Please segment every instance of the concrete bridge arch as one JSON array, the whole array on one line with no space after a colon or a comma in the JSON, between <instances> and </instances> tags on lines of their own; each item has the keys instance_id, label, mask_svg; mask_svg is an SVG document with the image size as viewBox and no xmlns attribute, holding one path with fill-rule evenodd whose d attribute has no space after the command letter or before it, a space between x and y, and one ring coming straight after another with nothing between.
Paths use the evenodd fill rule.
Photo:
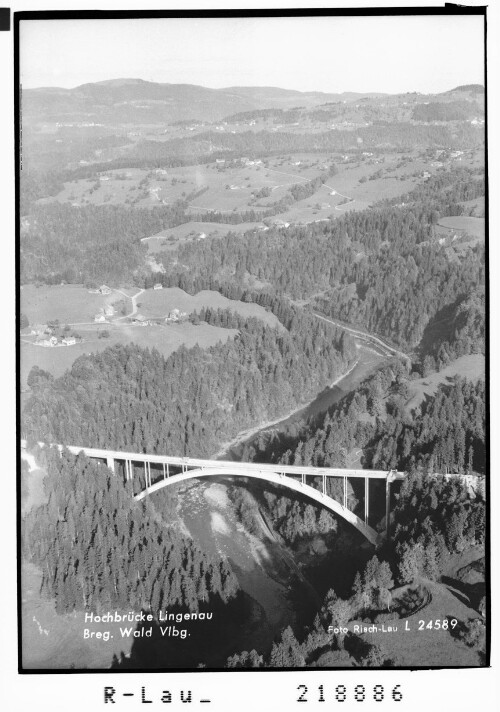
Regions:
<instances>
[{"instance_id":1,"label":"concrete bridge arch","mask_svg":"<svg viewBox=\"0 0 500 712\"><path fill-rule=\"evenodd\" d=\"M298 481L278 472L260 471L254 468L239 467L236 462L234 467L216 467L196 469L170 476L151 485L134 497L138 502L152 494L166 487L189 480L213 476L232 476L258 479L282 486L306 496L345 520L356 528L371 544L376 545L379 539L379 534L353 512L325 493L307 484L303 481Z\"/></svg>"}]
</instances>

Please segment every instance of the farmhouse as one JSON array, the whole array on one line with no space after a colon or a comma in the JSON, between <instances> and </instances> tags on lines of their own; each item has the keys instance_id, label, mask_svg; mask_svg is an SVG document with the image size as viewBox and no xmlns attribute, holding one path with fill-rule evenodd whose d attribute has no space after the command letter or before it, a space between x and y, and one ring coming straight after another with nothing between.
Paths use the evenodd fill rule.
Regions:
<instances>
[{"instance_id":1,"label":"farmhouse","mask_svg":"<svg viewBox=\"0 0 500 712\"><path fill-rule=\"evenodd\" d=\"M67 337L65 337L62 339L62 343L68 346L76 344L76 338L71 336Z\"/></svg>"},{"instance_id":2,"label":"farmhouse","mask_svg":"<svg viewBox=\"0 0 500 712\"><path fill-rule=\"evenodd\" d=\"M281 219L278 219L273 222L273 225L278 228L288 228L290 224L289 222L286 222Z\"/></svg>"},{"instance_id":3,"label":"farmhouse","mask_svg":"<svg viewBox=\"0 0 500 712\"><path fill-rule=\"evenodd\" d=\"M106 318L104 314L105 313L99 313L94 316L94 322L99 323L104 323L106 322Z\"/></svg>"},{"instance_id":4,"label":"farmhouse","mask_svg":"<svg viewBox=\"0 0 500 712\"><path fill-rule=\"evenodd\" d=\"M39 342L38 343L43 346L49 347L53 347L57 345L58 341L57 337L53 336L52 335L49 339L45 339Z\"/></svg>"},{"instance_id":5,"label":"farmhouse","mask_svg":"<svg viewBox=\"0 0 500 712\"><path fill-rule=\"evenodd\" d=\"M148 326L150 322L148 320L145 316L141 314L137 314L132 320L134 324L142 326Z\"/></svg>"},{"instance_id":6,"label":"farmhouse","mask_svg":"<svg viewBox=\"0 0 500 712\"><path fill-rule=\"evenodd\" d=\"M166 324L167 323L176 323L186 318L187 317L187 313L183 312L176 308L176 309L172 310L165 319Z\"/></svg>"},{"instance_id":7,"label":"farmhouse","mask_svg":"<svg viewBox=\"0 0 500 712\"><path fill-rule=\"evenodd\" d=\"M105 316L113 316L115 312L115 310L113 306L111 305L107 305L106 307L105 305L104 312Z\"/></svg>"},{"instance_id":8,"label":"farmhouse","mask_svg":"<svg viewBox=\"0 0 500 712\"><path fill-rule=\"evenodd\" d=\"M110 294L112 290L107 286L105 285L101 285L98 290L98 293L105 295Z\"/></svg>"},{"instance_id":9,"label":"farmhouse","mask_svg":"<svg viewBox=\"0 0 500 712\"><path fill-rule=\"evenodd\" d=\"M161 290L163 287L161 283L156 283L153 288L155 290Z\"/></svg>"}]
</instances>

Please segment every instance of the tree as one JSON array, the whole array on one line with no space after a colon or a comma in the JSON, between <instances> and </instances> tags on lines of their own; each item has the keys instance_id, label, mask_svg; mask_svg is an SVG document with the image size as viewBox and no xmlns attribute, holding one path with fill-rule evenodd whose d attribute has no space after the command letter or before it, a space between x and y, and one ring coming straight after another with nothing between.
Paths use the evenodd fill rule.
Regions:
<instances>
[{"instance_id":1,"label":"tree","mask_svg":"<svg viewBox=\"0 0 500 712\"><path fill-rule=\"evenodd\" d=\"M319 532L325 534L332 531L335 532L337 529L337 523L333 515L326 509L322 509L318 521L318 528Z\"/></svg>"},{"instance_id":2,"label":"tree","mask_svg":"<svg viewBox=\"0 0 500 712\"><path fill-rule=\"evenodd\" d=\"M346 627L347 623L351 620L353 613L352 605L350 601L344 600L339 598L327 605L327 610L330 617L330 624L335 628L341 629ZM339 646L342 647L345 634L341 630L336 636Z\"/></svg>"},{"instance_id":3,"label":"tree","mask_svg":"<svg viewBox=\"0 0 500 712\"><path fill-rule=\"evenodd\" d=\"M269 661L269 666L274 668L291 667L303 667L305 664L305 660L301 650L301 646L296 639L290 626L289 626L282 632L281 640L277 643L273 643Z\"/></svg>"},{"instance_id":4,"label":"tree","mask_svg":"<svg viewBox=\"0 0 500 712\"><path fill-rule=\"evenodd\" d=\"M420 574L419 563L415 547L406 542L399 546L398 555L399 559L397 567L398 569L398 578L403 583L412 583Z\"/></svg>"},{"instance_id":5,"label":"tree","mask_svg":"<svg viewBox=\"0 0 500 712\"><path fill-rule=\"evenodd\" d=\"M28 387L32 390L35 390L41 388L45 385L47 385L54 380L52 374L42 369L35 365L33 366L28 375L27 382Z\"/></svg>"},{"instance_id":6,"label":"tree","mask_svg":"<svg viewBox=\"0 0 500 712\"><path fill-rule=\"evenodd\" d=\"M425 548L425 557L424 574L430 579L435 581L439 579L441 573L439 559L439 555L437 547L435 543L432 541L427 544Z\"/></svg>"}]
</instances>

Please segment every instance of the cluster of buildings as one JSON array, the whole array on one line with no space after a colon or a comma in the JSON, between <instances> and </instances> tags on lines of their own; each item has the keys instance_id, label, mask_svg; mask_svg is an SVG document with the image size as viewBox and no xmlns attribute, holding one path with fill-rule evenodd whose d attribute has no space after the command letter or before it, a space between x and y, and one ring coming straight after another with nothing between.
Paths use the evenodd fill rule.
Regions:
<instances>
[{"instance_id":1,"label":"cluster of buildings","mask_svg":"<svg viewBox=\"0 0 500 712\"><path fill-rule=\"evenodd\" d=\"M37 337L34 344L38 346L48 347L63 346L71 346L76 344L78 340L76 336L67 334L63 335L58 335L55 328L47 325L48 326L41 326L32 328L30 333Z\"/></svg>"},{"instance_id":2,"label":"cluster of buildings","mask_svg":"<svg viewBox=\"0 0 500 712\"><path fill-rule=\"evenodd\" d=\"M112 305L107 305L100 309L98 313L94 317L94 323L106 323L108 318L114 316L115 310Z\"/></svg>"},{"instance_id":3,"label":"cluster of buildings","mask_svg":"<svg viewBox=\"0 0 500 712\"><path fill-rule=\"evenodd\" d=\"M254 160L252 160L247 157L243 157L240 159L241 163L247 166L252 166L256 165L259 166L263 164L262 160L258 159Z\"/></svg>"},{"instance_id":4,"label":"cluster of buildings","mask_svg":"<svg viewBox=\"0 0 500 712\"><path fill-rule=\"evenodd\" d=\"M111 294L112 290L112 289L105 285L102 285L98 288L89 288L88 291L90 293L100 294L103 295L107 295Z\"/></svg>"},{"instance_id":5,"label":"cluster of buildings","mask_svg":"<svg viewBox=\"0 0 500 712\"><path fill-rule=\"evenodd\" d=\"M288 222L278 218L278 219L273 220L272 225L276 228L288 228L291 224Z\"/></svg>"},{"instance_id":6,"label":"cluster of buildings","mask_svg":"<svg viewBox=\"0 0 500 712\"><path fill-rule=\"evenodd\" d=\"M141 314L136 314L135 316L131 318L131 323L135 325L141 326L145 326L154 325L157 323L153 320L149 319L143 315Z\"/></svg>"},{"instance_id":7,"label":"cluster of buildings","mask_svg":"<svg viewBox=\"0 0 500 712\"><path fill-rule=\"evenodd\" d=\"M149 318L139 313L130 318L130 323L139 326L158 326L163 323L166 324L181 323L187 320L188 314L176 308L171 311L164 319Z\"/></svg>"},{"instance_id":8,"label":"cluster of buildings","mask_svg":"<svg viewBox=\"0 0 500 712\"><path fill-rule=\"evenodd\" d=\"M184 321L188 318L188 314L176 308L169 313L165 319L165 323L178 323Z\"/></svg>"},{"instance_id":9,"label":"cluster of buildings","mask_svg":"<svg viewBox=\"0 0 500 712\"><path fill-rule=\"evenodd\" d=\"M49 347L62 346L68 346L75 345L77 340L74 336L67 336L60 338L54 335L44 339L38 340L34 343L39 346Z\"/></svg>"}]
</instances>

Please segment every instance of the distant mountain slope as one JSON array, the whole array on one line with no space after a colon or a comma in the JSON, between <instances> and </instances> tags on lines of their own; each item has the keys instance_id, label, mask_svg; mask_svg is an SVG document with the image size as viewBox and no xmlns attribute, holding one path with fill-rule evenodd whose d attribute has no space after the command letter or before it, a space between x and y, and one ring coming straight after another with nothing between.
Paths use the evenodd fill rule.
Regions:
<instances>
[{"instance_id":1,"label":"distant mountain slope","mask_svg":"<svg viewBox=\"0 0 500 712\"><path fill-rule=\"evenodd\" d=\"M169 122L189 119L213 121L233 113L271 107L288 108L298 105L313 106L337 99L339 95L316 92L305 93L271 87L233 87L222 89L214 89L188 84L162 84L136 79L117 79L81 85L73 89L49 88L25 89L23 93L23 113L25 117L50 120L78 120L131 123L157 121Z\"/></svg>"},{"instance_id":2,"label":"distant mountain slope","mask_svg":"<svg viewBox=\"0 0 500 712\"><path fill-rule=\"evenodd\" d=\"M67 122L71 121L109 123L168 123L187 120L216 121L233 114L264 109L289 109L300 106L307 109L331 103L377 100L388 95L380 93L345 92L341 93L305 92L275 87L231 87L215 89L189 84L156 83L134 78L123 78L84 84L71 89L52 87L45 87L23 90L23 114L25 121L40 120Z\"/></svg>"},{"instance_id":3,"label":"distant mountain slope","mask_svg":"<svg viewBox=\"0 0 500 712\"><path fill-rule=\"evenodd\" d=\"M432 102L462 102L467 109L466 114L474 113L476 104L482 105L484 89L479 85L464 85L438 95L410 94L391 95L373 92L345 92L339 93L305 92L275 87L229 87L218 89L189 84L156 83L134 78L123 78L84 84L71 89L48 87L22 90L23 119L26 124L42 121L112 124L149 124L194 121L214 122L235 114L268 109L286 110L298 107L309 110L322 106L335 105L358 105L366 111L372 107L377 114L369 118L395 119L384 115L384 107L395 106L406 109L415 102L422 102L426 98Z\"/></svg>"}]
</instances>

